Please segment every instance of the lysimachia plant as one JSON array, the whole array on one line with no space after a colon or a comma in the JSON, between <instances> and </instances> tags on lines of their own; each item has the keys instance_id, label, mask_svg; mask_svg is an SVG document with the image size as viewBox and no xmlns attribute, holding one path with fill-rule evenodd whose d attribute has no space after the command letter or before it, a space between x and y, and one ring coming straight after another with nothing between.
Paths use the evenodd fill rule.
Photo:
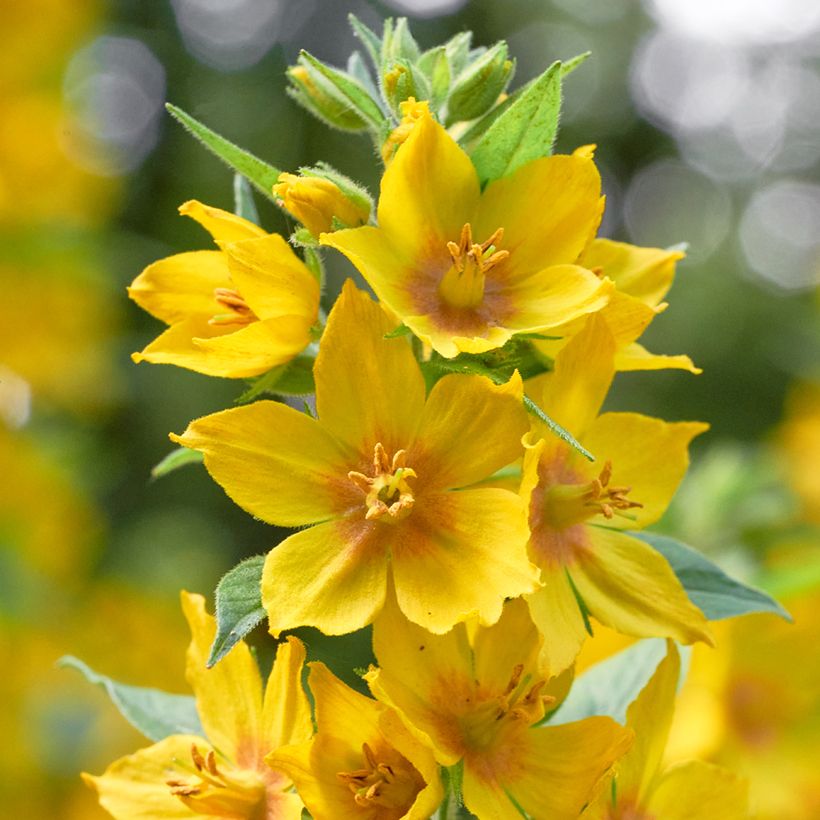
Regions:
<instances>
[{"instance_id":1,"label":"lysimachia plant","mask_svg":"<svg viewBox=\"0 0 820 820\"><path fill-rule=\"evenodd\" d=\"M748 816L746 784L741 777L697 760L667 767L662 756L688 643L714 643L709 621L767 611L789 617L774 600L730 578L693 548L646 530L659 520L687 469L689 443L708 426L601 409L618 371L674 368L699 372L686 356L652 355L637 340L664 303L681 249L641 248L596 237L604 206L593 145L554 155L564 77L587 56L553 66L510 93L515 66L505 42L477 49L466 32L423 52L403 19L386 21L381 36L350 18L362 46L342 71L304 52L288 71L292 98L333 128L368 133L384 166L378 198L325 163L283 172L226 140L172 105L169 112L236 173L234 212L193 201L179 209L205 227L215 245L162 259L146 268L129 288L130 297L169 327L133 358L245 381L235 407L192 421L154 475L200 460L230 498L254 517L295 531L266 554L245 560L221 579L211 617L201 596L181 593L193 637L185 664L193 698L112 682L71 657L65 660L107 690L116 706L154 744L114 763L100 776L84 775L114 818L187 817L399 820L434 817L710 820ZM642 641L573 680L576 657L598 623ZM354 264L377 298L348 280L335 300L325 289L323 255L339 251ZM252 190L272 200L300 224L287 239L260 226ZM278 648L268 676L244 639L265 619ZM356 634L372 645L370 668L356 669L358 653L345 654Z\"/></svg>"}]
</instances>

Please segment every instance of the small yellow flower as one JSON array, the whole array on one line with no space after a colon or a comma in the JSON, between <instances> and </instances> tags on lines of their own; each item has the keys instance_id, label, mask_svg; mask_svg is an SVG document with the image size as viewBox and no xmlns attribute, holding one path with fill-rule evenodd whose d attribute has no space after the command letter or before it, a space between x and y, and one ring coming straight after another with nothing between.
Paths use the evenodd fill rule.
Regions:
<instances>
[{"instance_id":1,"label":"small yellow flower","mask_svg":"<svg viewBox=\"0 0 820 820\"><path fill-rule=\"evenodd\" d=\"M414 128L422 118L430 115L428 101L417 101L413 96L400 103L399 107L402 114L402 118L398 126L392 130L381 148L381 156L386 168L390 164L399 146L405 142Z\"/></svg>"},{"instance_id":2,"label":"small yellow flower","mask_svg":"<svg viewBox=\"0 0 820 820\"><path fill-rule=\"evenodd\" d=\"M632 733L602 716L558 726L538 726L553 698L547 693L548 683L538 664L540 637L528 613L527 607L521 599L507 603L499 621L491 627L477 627L471 643L466 626L461 623L445 635L432 635L405 620L393 603L388 604L374 626L374 646L380 669L370 671L366 676L375 697L400 712L419 737L431 745L438 761L449 767L463 760L463 796L466 807L480 818L519 820L522 815L553 820L576 818L599 780L632 743Z\"/></svg>"},{"instance_id":3,"label":"small yellow flower","mask_svg":"<svg viewBox=\"0 0 820 820\"><path fill-rule=\"evenodd\" d=\"M579 257L597 228L603 209L599 175L591 159L571 156L553 156L529 162L511 175L489 184L483 193L470 158L427 111L423 111L382 178L377 227L369 226L322 235L321 242L340 250L353 262L380 298L417 336L447 358L462 352L479 353L501 346L516 333L543 331L603 308L613 285L577 263Z\"/></svg>"},{"instance_id":4,"label":"small yellow flower","mask_svg":"<svg viewBox=\"0 0 820 820\"><path fill-rule=\"evenodd\" d=\"M348 282L330 314L315 366L317 420L280 403L263 400L196 420L175 441L204 453L206 468L233 500L260 519L279 526L305 527L271 550L264 567L262 596L273 634L302 625L314 625L327 634L344 634L370 623L383 606L389 577L393 579L402 611L413 621L441 633L475 612L487 623L498 619L504 598L531 592L537 585L537 574L525 555L527 532L522 501L512 492L495 489L465 489L519 457L520 439L527 427L519 376L499 387L482 377L451 375L440 380L426 397L424 379L406 339L384 339L395 326L378 305Z\"/></svg>"},{"instance_id":5,"label":"small yellow flower","mask_svg":"<svg viewBox=\"0 0 820 820\"><path fill-rule=\"evenodd\" d=\"M427 820L443 799L443 791L436 762L432 754L403 724L395 711L352 690L339 680L320 662L311 665L309 683L314 699L318 732L312 741L296 746L282 748L268 757L269 764L291 777L311 816L316 820L338 820L345 818L368 820Z\"/></svg>"},{"instance_id":6,"label":"small yellow flower","mask_svg":"<svg viewBox=\"0 0 820 820\"><path fill-rule=\"evenodd\" d=\"M291 779L266 765L265 756L283 746L306 741L313 735L310 707L300 681L305 653L303 645L292 637L280 646L264 692L257 663L246 644L240 643L216 666L208 670L205 664L216 630L214 618L206 613L202 596L182 593L182 605L193 635L187 656L186 675L196 697L197 709L206 736L172 735L147 748L116 761L99 777L83 774L86 783L97 791L101 805L117 820L133 820L150 817L227 817L248 820L299 820L303 802L291 790Z\"/></svg>"},{"instance_id":7,"label":"small yellow flower","mask_svg":"<svg viewBox=\"0 0 820 820\"><path fill-rule=\"evenodd\" d=\"M631 635L672 637L684 643L710 639L705 616L692 604L665 558L645 543L622 531L646 527L660 519L688 466L687 446L693 437L707 429L705 423L670 423L634 413L598 413L613 378L616 344L605 320L597 315L559 352L554 371L546 380L541 406L599 459L592 465L562 440L536 429L524 458L522 493L529 506L530 557L542 570L543 587L528 598L535 621L546 637L543 660L554 675L570 666L587 634L578 595L591 615L604 624Z\"/></svg>"},{"instance_id":8,"label":"small yellow flower","mask_svg":"<svg viewBox=\"0 0 820 820\"><path fill-rule=\"evenodd\" d=\"M192 201L181 206L180 212L195 219L211 233L221 250L180 253L149 265L128 288L129 296L151 314L171 326L140 353L133 354L133 360L173 364L213 376L240 378L258 375L293 358L311 342L311 329L317 321L319 302L319 283L280 235L268 234L252 223L230 213Z\"/></svg>"},{"instance_id":9,"label":"small yellow flower","mask_svg":"<svg viewBox=\"0 0 820 820\"><path fill-rule=\"evenodd\" d=\"M279 199L283 207L315 236L335 230L334 219L346 227L357 227L366 223L369 217L369 211L353 201L331 180L317 176L301 176L283 172L272 190Z\"/></svg>"},{"instance_id":10,"label":"small yellow flower","mask_svg":"<svg viewBox=\"0 0 820 820\"><path fill-rule=\"evenodd\" d=\"M694 760L678 763L666 769L662 769L662 762L672 720L680 671L679 654L670 640L668 653L638 697L628 708L626 725L635 732L636 741L633 747L616 765L614 787L601 789L596 798L582 815L583 820L706 820L745 820L749 817L747 781L729 771L705 762Z\"/></svg>"}]
</instances>

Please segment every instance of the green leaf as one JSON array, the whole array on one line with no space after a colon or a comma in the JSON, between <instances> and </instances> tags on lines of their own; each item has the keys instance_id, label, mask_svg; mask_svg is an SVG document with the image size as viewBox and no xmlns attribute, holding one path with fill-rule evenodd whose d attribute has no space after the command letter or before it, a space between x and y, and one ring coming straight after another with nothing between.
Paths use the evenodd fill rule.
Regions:
<instances>
[{"instance_id":1,"label":"green leaf","mask_svg":"<svg viewBox=\"0 0 820 820\"><path fill-rule=\"evenodd\" d=\"M640 641L621 652L592 666L575 680L566 698L549 719L549 724L563 724L598 715L608 716L621 723L625 723L627 709L647 683L660 662L666 655L666 640L653 638Z\"/></svg>"},{"instance_id":2,"label":"green leaf","mask_svg":"<svg viewBox=\"0 0 820 820\"><path fill-rule=\"evenodd\" d=\"M493 122L472 152L471 157L482 185L510 174L525 163L550 154L557 131L561 105L561 64L559 60L551 66L502 114Z\"/></svg>"},{"instance_id":3,"label":"green leaf","mask_svg":"<svg viewBox=\"0 0 820 820\"><path fill-rule=\"evenodd\" d=\"M164 476L187 464L202 463L204 456L200 451L194 450L184 447L180 447L170 452L156 465L151 469L151 478L156 479Z\"/></svg>"},{"instance_id":4,"label":"green leaf","mask_svg":"<svg viewBox=\"0 0 820 820\"><path fill-rule=\"evenodd\" d=\"M216 612L217 632L206 664L209 669L227 655L230 650L263 620L266 614L261 602L261 579L265 556L259 555L243 561L223 576L216 587Z\"/></svg>"},{"instance_id":5,"label":"green leaf","mask_svg":"<svg viewBox=\"0 0 820 820\"><path fill-rule=\"evenodd\" d=\"M187 734L202 735L203 731L197 714L195 699L191 696L172 694L157 689L132 686L117 682L106 676L98 674L83 662L75 657L68 655L57 660L58 667L77 669L90 683L103 687L113 703L126 720L149 739L155 742L174 734Z\"/></svg>"},{"instance_id":6,"label":"green leaf","mask_svg":"<svg viewBox=\"0 0 820 820\"><path fill-rule=\"evenodd\" d=\"M273 185L277 182L280 171L252 154L219 135L176 106L166 103L166 109L178 121L197 139L214 154L236 172L247 178L252 185L270 200L275 201L272 192Z\"/></svg>"},{"instance_id":7,"label":"green leaf","mask_svg":"<svg viewBox=\"0 0 820 820\"><path fill-rule=\"evenodd\" d=\"M259 226L259 215L253 197L252 190L246 178L239 173L235 173L233 182L234 202L234 211L236 215L253 223Z\"/></svg>"},{"instance_id":8,"label":"green leaf","mask_svg":"<svg viewBox=\"0 0 820 820\"><path fill-rule=\"evenodd\" d=\"M548 427L552 433L560 438L591 462L595 462L595 457L585 448L564 428L548 416L532 399L525 395L524 398L524 405L526 409Z\"/></svg>"},{"instance_id":9,"label":"green leaf","mask_svg":"<svg viewBox=\"0 0 820 820\"><path fill-rule=\"evenodd\" d=\"M378 72L380 68L380 58L382 46L382 39L373 31L358 19L353 13L348 14L348 21L356 36L364 46L373 64L374 69Z\"/></svg>"},{"instance_id":10,"label":"green leaf","mask_svg":"<svg viewBox=\"0 0 820 820\"><path fill-rule=\"evenodd\" d=\"M302 354L287 363L273 368L253 381L250 387L235 400L238 404L248 403L265 394L292 396L304 396L315 392L315 385L313 375L313 369L314 357Z\"/></svg>"},{"instance_id":11,"label":"green leaf","mask_svg":"<svg viewBox=\"0 0 820 820\"><path fill-rule=\"evenodd\" d=\"M569 61L562 62L561 71L562 77L565 77L571 73L582 64L591 56L591 52L587 51L567 60Z\"/></svg>"},{"instance_id":12,"label":"green leaf","mask_svg":"<svg viewBox=\"0 0 820 820\"><path fill-rule=\"evenodd\" d=\"M703 555L689 546L670 537L646 532L630 532L628 534L645 542L662 554L669 562L692 602L699 608L709 620L719 620L751 613L766 612L777 614L788 621L792 620L790 614L776 601L765 593L744 584L730 577L719 567Z\"/></svg>"},{"instance_id":13,"label":"green leaf","mask_svg":"<svg viewBox=\"0 0 820 820\"><path fill-rule=\"evenodd\" d=\"M306 51L301 50L299 61L305 63L329 81L346 101L350 108L374 127L379 128L385 119L380 107L361 84L348 74L326 65Z\"/></svg>"}]
</instances>

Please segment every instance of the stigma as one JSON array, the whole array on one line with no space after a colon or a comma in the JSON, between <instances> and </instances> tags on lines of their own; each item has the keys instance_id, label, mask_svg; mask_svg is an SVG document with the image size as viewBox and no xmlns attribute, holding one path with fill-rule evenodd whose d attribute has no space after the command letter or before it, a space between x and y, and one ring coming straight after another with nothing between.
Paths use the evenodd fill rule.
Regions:
<instances>
[{"instance_id":1,"label":"stigma","mask_svg":"<svg viewBox=\"0 0 820 820\"><path fill-rule=\"evenodd\" d=\"M503 239L504 228L497 228L488 239L481 243L473 242L471 223L465 223L458 243L451 241L446 244L451 258L451 265L443 277L439 286L439 294L443 301L452 307L461 308L475 308L483 302L486 275L490 270L509 257L509 250L497 250L497 246Z\"/></svg>"},{"instance_id":2,"label":"stigma","mask_svg":"<svg viewBox=\"0 0 820 820\"><path fill-rule=\"evenodd\" d=\"M367 511L364 517L368 520L383 520L388 524L406 517L411 511L415 502L413 491L408 483L408 479L415 478L416 474L413 469L406 466L406 450L398 449L391 459L381 443L377 443L374 448L373 475L369 476L357 471L348 472L348 477L365 495L365 503Z\"/></svg>"},{"instance_id":3,"label":"stigma","mask_svg":"<svg viewBox=\"0 0 820 820\"><path fill-rule=\"evenodd\" d=\"M414 767L405 759L396 753L390 755L390 762L381 759L366 742L362 746L363 768L355 771L337 773L337 777L348 786L353 796L353 800L358 807L365 808L381 807L395 810L408 811L423 783Z\"/></svg>"}]
</instances>

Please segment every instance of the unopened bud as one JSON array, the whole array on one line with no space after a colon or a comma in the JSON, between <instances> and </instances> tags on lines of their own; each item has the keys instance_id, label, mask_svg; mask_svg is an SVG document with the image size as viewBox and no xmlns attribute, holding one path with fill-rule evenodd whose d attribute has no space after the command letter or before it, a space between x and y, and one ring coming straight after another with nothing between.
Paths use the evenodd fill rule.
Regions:
<instances>
[{"instance_id":1,"label":"unopened bud","mask_svg":"<svg viewBox=\"0 0 820 820\"><path fill-rule=\"evenodd\" d=\"M385 96L392 110L397 116L401 116L401 104L408 99L428 99L430 95L430 86L425 76L416 68L406 60L397 60L383 75L383 88Z\"/></svg>"},{"instance_id":2,"label":"unopened bud","mask_svg":"<svg viewBox=\"0 0 820 820\"><path fill-rule=\"evenodd\" d=\"M460 75L454 84L449 98L447 123L451 124L456 122L476 119L488 111L498 101L499 97L505 90L513 75L514 61L509 60L507 44L502 40L471 63Z\"/></svg>"}]
</instances>

